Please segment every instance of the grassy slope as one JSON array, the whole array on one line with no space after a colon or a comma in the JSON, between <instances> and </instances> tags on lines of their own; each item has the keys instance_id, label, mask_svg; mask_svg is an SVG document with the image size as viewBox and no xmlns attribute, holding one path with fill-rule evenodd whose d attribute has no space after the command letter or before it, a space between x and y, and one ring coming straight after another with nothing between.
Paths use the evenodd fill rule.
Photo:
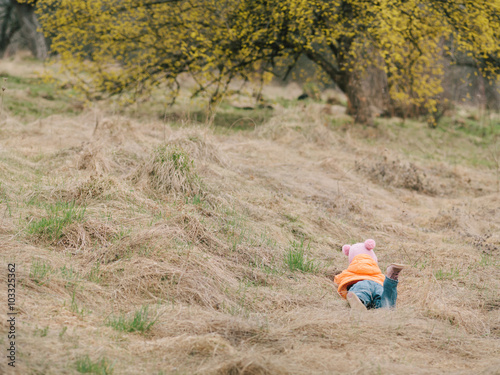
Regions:
<instances>
[{"instance_id":1,"label":"grassy slope","mask_svg":"<svg viewBox=\"0 0 500 375\"><path fill-rule=\"evenodd\" d=\"M431 131L419 121L381 120L377 129L349 125L340 108L323 104L297 103L275 110L268 122L252 131L214 131L202 126L170 127L151 117L128 119L99 112L99 126L95 128L95 112L62 114L38 120L40 112L26 114L18 109L33 96L18 88L16 101L0 125L0 276L5 280L7 262L15 261L18 268L19 348L17 374L54 374L92 373L103 374L165 374L218 373L222 374L337 373L494 373L499 370L500 198L498 191L498 119L486 125L464 114L448 120L448 128ZM381 269L391 262L403 262L410 266L401 277L397 311L372 311L356 316L336 294L330 278L348 265L340 246L374 237ZM292 271L283 259L302 250L310 272ZM0 308L0 344L6 346L6 309ZM233 123L239 112L226 107L221 125ZM166 140L169 145L159 157L153 151ZM0 294L0 306L5 306L6 291ZM194 166L173 160L193 159Z\"/></svg>"}]
</instances>

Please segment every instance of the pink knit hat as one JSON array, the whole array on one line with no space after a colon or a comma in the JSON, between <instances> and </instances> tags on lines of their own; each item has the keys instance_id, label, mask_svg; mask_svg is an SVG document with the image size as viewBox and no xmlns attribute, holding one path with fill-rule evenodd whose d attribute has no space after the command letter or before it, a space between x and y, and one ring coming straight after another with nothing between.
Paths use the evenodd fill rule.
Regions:
<instances>
[{"instance_id":1,"label":"pink knit hat","mask_svg":"<svg viewBox=\"0 0 500 375\"><path fill-rule=\"evenodd\" d=\"M351 263L354 257L358 255L365 254L369 255L371 257L378 263L377 257L373 250L376 245L375 241L373 239L369 239L362 243L358 243L351 245L344 245L342 248L343 253L349 257L349 263Z\"/></svg>"}]
</instances>

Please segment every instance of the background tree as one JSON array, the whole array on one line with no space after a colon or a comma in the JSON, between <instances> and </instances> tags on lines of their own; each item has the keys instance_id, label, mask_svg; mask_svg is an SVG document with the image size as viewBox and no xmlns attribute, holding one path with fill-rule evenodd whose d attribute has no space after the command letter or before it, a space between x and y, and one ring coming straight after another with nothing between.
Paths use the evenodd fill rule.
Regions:
<instances>
[{"instance_id":1,"label":"background tree","mask_svg":"<svg viewBox=\"0 0 500 375\"><path fill-rule=\"evenodd\" d=\"M37 0L26 1L6 0L0 0L0 57L3 57L8 47L12 42L17 32L26 43L29 49L36 58L41 59L46 59L48 51L44 36L40 31L40 26L35 11Z\"/></svg>"},{"instance_id":2,"label":"background tree","mask_svg":"<svg viewBox=\"0 0 500 375\"><path fill-rule=\"evenodd\" d=\"M384 75L386 84L381 93L388 112L401 108L419 108L431 113L436 112L442 87L443 61L457 53L465 54L475 61L483 58L484 64L478 65L482 74L490 79L498 78L498 67L482 57L489 56L496 60L499 56L498 38L500 5L497 0L463 0L453 1L431 0L384 0L369 2L361 0L197 0L94 0L86 1L40 0L41 20L45 31L53 40L52 48L60 56L63 66L79 78L78 87L88 93L95 91L117 94L126 91L145 92L152 86L166 83L174 98L180 86L178 78L183 73L189 74L199 86L196 92L210 92L213 101L217 100L234 79L265 81L277 66L291 68L301 55L305 55L321 68L349 98L349 110L358 122L370 122L372 117L370 105L361 84L368 67L375 67Z\"/></svg>"},{"instance_id":3,"label":"background tree","mask_svg":"<svg viewBox=\"0 0 500 375\"><path fill-rule=\"evenodd\" d=\"M30 50L37 59L45 59L48 52L46 42L43 33L39 32L41 27L36 16L35 11L37 0L33 0L28 3L22 1L12 0L12 4L15 10L17 21L20 27L20 32L22 36L27 42Z\"/></svg>"},{"instance_id":4,"label":"background tree","mask_svg":"<svg viewBox=\"0 0 500 375\"><path fill-rule=\"evenodd\" d=\"M15 14L15 11L12 0L1 0L0 3L0 57L3 57L7 48L11 42L13 35L19 30L20 26Z\"/></svg>"}]
</instances>

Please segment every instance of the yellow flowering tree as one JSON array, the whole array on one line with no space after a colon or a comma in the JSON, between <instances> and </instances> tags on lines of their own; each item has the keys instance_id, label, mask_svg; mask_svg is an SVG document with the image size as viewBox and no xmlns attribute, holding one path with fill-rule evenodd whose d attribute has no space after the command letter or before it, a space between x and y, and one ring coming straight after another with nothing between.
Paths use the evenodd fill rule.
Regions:
<instances>
[{"instance_id":1,"label":"yellow flowering tree","mask_svg":"<svg viewBox=\"0 0 500 375\"><path fill-rule=\"evenodd\" d=\"M165 85L175 98L180 86L178 78L182 74L189 74L197 85L197 92L210 92L212 100L217 100L233 80L262 80L279 67L291 68L302 54L317 64L348 97L350 111L360 123L370 121L372 115L361 85L368 67L374 66L385 75L387 83L383 91L388 107L409 106L423 108L430 113L436 111L443 72L443 60L464 56L470 58L488 79L497 79L499 71L500 0L380 0L376 1L356 0L79 0L38 0L40 18L44 31L52 40L52 50L58 54L62 66L77 77L79 89L111 94L147 92L152 86Z\"/></svg>"}]
</instances>

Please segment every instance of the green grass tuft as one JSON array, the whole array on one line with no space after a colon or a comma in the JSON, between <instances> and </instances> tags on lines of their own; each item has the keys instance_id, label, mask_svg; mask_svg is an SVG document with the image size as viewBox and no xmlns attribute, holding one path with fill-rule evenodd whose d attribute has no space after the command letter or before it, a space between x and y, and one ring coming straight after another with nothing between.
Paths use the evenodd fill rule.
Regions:
<instances>
[{"instance_id":1,"label":"green grass tuft","mask_svg":"<svg viewBox=\"0 0 500 375\"><path fill-rule=\"evenodd\" d=\"M87 278L88 278L89 281L99 284L101 282L101 278L100 263L98 262L96 262L89 273Z\"/></svg>"},{"instance_id":2,"label":"green grass tuft","mask_svg":"<svg viewBox=\"0 0 500 375\"><path fill-rule=\"evenodd\" d=\"M172 191L185 193L189 195L201 195L202 183L201 178L196 174L194 162L188 153L181 148L175 145L164 145L153 149L153 157L148 169L149 180L154 189L168 192Z\"/></svg>"},{"instance_id":3,"label":"green grass tuft","mask_svg":"<svg viewBox=\"0 0 500 375\"><path fill-rule=\"evenodd\" d=\"M37 336L37 335L41 337L46 337L48 333L49 329L49 326L44 327L46 328L39 328L37 327L34 332L34 335Z\"/></svg>"},{"instance_id":4,"label":"green grass tuft","mask_svg":"<svg viewBox=\"0 0 500 375\"><path fill-rule=\"evenodd\" d=\"M154 151L155 157L155 162L162 164L169 162L173 163L173 168L177 171L186 174L190 173L194 167L194 163L189 156L184 150L177 146L167 145L157 147Z\"/></svg>"},{"instance_id":5,"label":"green grass tuft","mask_svg":"<svg viewBox=\"0 0 500 375\"><path fill-rule=\"evenodd\" d=\"M39 285L43 285L47 280L48 276L52 271L52 267L48 264L40 260L34 260L31 265L30 268L29 278Z\"/></svg>"},{"instance_id":6,"label":"green grass tuft","mask_svg":"<svg viewBox=\"0 0 500 375\"><path fill-rule=\"evenodd\" d=\"M76 300L76 288L75 288L72 293L72 297L70 305L70 310L76 314L80 315L81 317L85 317L84 316L87 311L83 308L79 308L79 307Z\"/></svg>"},{"instance_id":7,"label":"green grass tuft","mask_svg":"<svg viewBox=\"0 0 500 375\"><path fill-rule=\"evenodd\" d=\"M85 213L85 207L76 206L75 202L63 203L59 202L55 204L46 205L47 216L37 220L32 220L28 225L27 231L29 235L32 235L46 240L52 242L57 242L63 235L64 228L74 222L82 221Z\"/></svg>"},{"instance_id":8,"label":"green grass tuft","mask_svg":"<svg viewBox=\"0 0 500 375\"><path fill-rule=\"evenodd\" d=\"M437 270L434 274L437 280L452 280L457 278L461 276L460 274L460 270L457 266L457 268L453 268L449 271L445 271L441 269Z\"/></svg>"},{"instance_id":9,"label":"green grass tuft","mask_svg":"<svg viewBox=\"0 0 500 375\"><path fill-rule=\"evenodd\" d=\"M107 319L106 325L111 327L118 331L129 332L139 332L143 333L149 330L156 323L156 319L152 320L149 315L149 311L148 306L143 306L135 312L133 318L128 318L123 315L116 317L111 317Z\"/></svg>"},{"instance_id":10,"label":"green grass tuft","mask_svg":"<svg viewBox=\"0 0 500 375\"><path fill-rule=\"evenodd\" d=\"M292 241L288 250L285 254L284 259L285 263L291 271L300 270L298 271L314 273L318 271L318 265L314 261L306 259L306 253L310 248L309 244L305 245L304 238L300 242Z\"/></svg>"},{"instance_id":11,"label":"green grass tuft","mask_svg":"<svg viewBox=\"0 0 500 375\"><path fill-rule=\"evenodd\" d=\"M82 357L77 360L75 364L76 366L76 370L80 373L86 374L107 375L111 375L113 372L113 365L106 358L102 358L96 362L94 362L90 359L88 355Z\"/></svg>"}]
</instances>

